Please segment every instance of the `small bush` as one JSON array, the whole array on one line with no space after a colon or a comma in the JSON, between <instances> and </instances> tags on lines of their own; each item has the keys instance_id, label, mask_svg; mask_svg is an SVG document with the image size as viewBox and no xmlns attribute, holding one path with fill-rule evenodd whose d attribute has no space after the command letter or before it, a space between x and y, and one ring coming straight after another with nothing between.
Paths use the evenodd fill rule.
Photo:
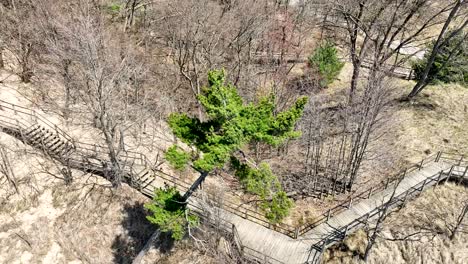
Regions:
<instances>
[{"instance_id":1,"label":"small bush","mask_svg":"<svg viewBox=\"0 0 468 264\"><path fill-rule=\"evenodd\" d=\"M232 158L231 163L236 171L236 175L244 186L248 192L258 195L261 201L260 203L260 207L269 221L274 224L279 223L288 215L293 203L286 195L286 194L282 189L281 185L277 178L272 172L267 163L261 163L258 169L251 168L245 164L241 164L239 160Z\"/></svg>"},{"instance_id":2,"label":"small bush","mask_svg":"<svg viewBox=\"0 0 468 264\"><path fill-rule=\"evenodd\" d=\"M289 213L289 211L293 205L293 202L289 199L284 191L280 191L276 193L275 193L271 201L265 201L262 205L265 212L265 217L272 223L278 223L282 221Z\"/></svg>"},{"instance_id":3,"label":"small bush","mask_svg":"<svg viewBox=\"0 0 468 264\"><path fill-rule=\"evenodd\" d=\"M173 145L167 150L165 154L165 158L175 169L180 170L184 170L190 159L190 154L187 153L182 150L178 150L180 149L175 145Z\"/></svg>"},{"instance_id":4,"label":"small bush","mask_svg":"<svg viewBox=\"0 0 468 264\"><path fill-rule=\"evenodd\" d=\"M107 7L108 11L111 13L119 13L121 9L121 5L116 3L111 3L113 4L109 4Z\"/></svg>"},{"instance_id":5,"label":"small bush","mask_svg":"<svg viewBox=\"0 0 468 264\"><path fill-rule=\"evenodd\" d=\"M155 190L153 200L149 203L144 205L152 214L146 217L150 222L158 226L159 229L163 232L170 232L173 239L180 240L184 237L187 228L197 227L199 221L198 217L187 212L186 211L188 210L182 200L182 197L175 187L170 187L166 189L159 188Z\"/></svg>"},{"instance_id":6,"label":"small bush","mask_svg":"<svg viewBox=\"0 0 468 264\"><path fill-rule=\"evenodd\" d=\"M337 50L334 44L330 42L326 42L326 43L322 45L317 49L315 50L314 54L309 57L309 63L311 67L317 68L322 78L321 84L324 88L334 81L340 72L344 65L339 59L337 55Z\"/></svg>"}]
</instances>

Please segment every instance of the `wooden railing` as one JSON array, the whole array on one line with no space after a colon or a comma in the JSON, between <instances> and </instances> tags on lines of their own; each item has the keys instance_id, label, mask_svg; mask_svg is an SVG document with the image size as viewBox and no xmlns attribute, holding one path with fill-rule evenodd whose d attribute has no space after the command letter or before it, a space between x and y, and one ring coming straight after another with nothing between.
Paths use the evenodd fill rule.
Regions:
<instances>
[{"instance_id":1,"label":"wooden railing","mask_svg":"<svg viewBox=\"0 0 468 264\"><path fill-rule=\"evenodd\" d=\"M309 256L308 262L316 264L320 263L323 252L330 246L335 243L344 240L349 233L354 230L365 225L385 207L390 208L405 204L409 199L422 192L427 188L431 186L436 185L443 181L447 182L454 176L453 172L455 167L459 165L453 165L447 173L441 171L422 181L405 191L397 195L393 196L390 200L375 208L346 225L334 230L335 231L322 238L312 246L311 254ZM443 157L454 161L454 157L452 154L446 154L438 153L436 157L442 159ZM391 183L393 188L397 188L399 181ZM468 164L466 164L466 169L463 171L468 171ZM459 159L455 159L460 161L463 160L463 156ZM458 175L455 177L464 177L465 175L460 176Z\"/></svg>"},{"instance_id":2,"label":"wooden railing","mask_svg":"<svg viewBox=\"0 0 468 264\"><path fill-rule=\"evenodd\" d=\"M386 181L382 182L376 186L371 187L363 191L357 193L353 195L345 201L328 210L312 223L307 223L300 226L299 225L298 236L302 235L319 225L328 221L332 217L348 209L352 204L368 198L374 193L387 189L390 186L395 182L404 177L409 173L420 169L429 163L435 161L440 154L436 153L425 158L420 162L409 167L403 171L387 179Z\"/></svg>"}]
</instances>

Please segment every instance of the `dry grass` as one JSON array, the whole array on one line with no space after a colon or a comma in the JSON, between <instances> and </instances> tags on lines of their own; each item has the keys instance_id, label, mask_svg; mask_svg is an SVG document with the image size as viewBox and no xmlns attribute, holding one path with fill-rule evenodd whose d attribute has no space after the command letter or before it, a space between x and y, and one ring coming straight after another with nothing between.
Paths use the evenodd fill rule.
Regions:
<instances>
[{"instance_id":1,"label":"dry grass","mask_svg":"<svg viewBox=\"0 0 468 264\"><path fill-rule=\"evenodd\" d=\"M452 241L449 238L450 233L444 223L454 223L457 215L461 210L462 202L468 200L468 188L450 183L427 190L418 198L410 202L402 209L389 216L384 223L384 229L371 252L369 263L416 263L464 263L468 256L466 249L468 244L468 233L458 233ZM326 255L326 263L361 263L357 256L363 254L366 244L366 236L364 231L360 230L345 240L343 245L328 251ZM429 230L428 233L411 237L413 241L391 241L391 239L401 238L422 230ZM468 223L467 218L464 223Z\"/></svg>"}]
</instances>

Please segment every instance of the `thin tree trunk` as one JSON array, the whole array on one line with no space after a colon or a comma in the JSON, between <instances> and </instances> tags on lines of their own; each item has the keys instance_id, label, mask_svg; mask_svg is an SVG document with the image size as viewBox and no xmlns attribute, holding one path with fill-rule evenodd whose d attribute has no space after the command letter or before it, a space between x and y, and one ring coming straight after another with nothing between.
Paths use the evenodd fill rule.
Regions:
<instances>
[{"instance_id":1,"label":"thin tree trunk","mask_svg":"<svg viewBox=\"0 0 468 264\"><path fill-rule=\"evenodd\" d=\"M355 60L353 60L353 71L350 88L350 92L348 102L351 105L353 103L355 91L356 91L360 74L360 70L361 64L359 61Z\"/></svg>"},{"instance_id":2,"label":"thin tree trunk","mask_svg":"<svg viewBox=\"0 0 468 264\"><path fill-rule=\"evenodd\" d=\"M140 264L146 254L157 239L159 238L160 234L160 230L156 230L149 239L146 243L142 250L141 250L132 262L132 264Z\"/></svg>"},{"instance_id":3,"label":"thin tree trunk","mask_svg":"<svg viewBox=\"0 0 468 264\"><path fill-rule=\"evenodd\" d=\"M437 55L440 53L441 46L441 42L442 42L445 34L451 22L456 15L460 7L464 2L466 0L457 0L456 4L450 13L435 43L432 50L425 69L420 79L408 96L408 100L414 97L427 85L429 73L433 65ZM462 26L463 28L466 24Z\"/></svg>"},{"instance_id":4,"label":"thin tree trunk","mask_svg":"<svg viewBox=\"0 0 468 264\"><path fill-rule=\"evenodd\" d=\"M3 52L3 50L0 46L0 69L3 69L4 67Z\"/></svg>"},{"instance_id":5,"label":"thin tree trunk","mask_svg":"<svg viewBox=\"0 0 468 264\"><path fill-rule=\"evenodd\" d=\"M4 174L8 181L12 185L18 195L20 192L17 185L16 178L12 169L10 161L8 156L4 148L0 146L0 156L1 160L0 167L0 173Z\"/></svg>"},{"instance_id":6,"label":"thin tree trunk","mask_svg":"<svg viewBox=\"0 0 468 264\"><path fill-rule=\"evenodd\" d=\"M460 215L458 216L456 225L455 226L451 233L451 234L449 238L451 239L449 240L453 240L460 227L461 226L464 219L468 212L468 200L467 202L462 209L462 211Z\"/></svg>"}]
</instances>

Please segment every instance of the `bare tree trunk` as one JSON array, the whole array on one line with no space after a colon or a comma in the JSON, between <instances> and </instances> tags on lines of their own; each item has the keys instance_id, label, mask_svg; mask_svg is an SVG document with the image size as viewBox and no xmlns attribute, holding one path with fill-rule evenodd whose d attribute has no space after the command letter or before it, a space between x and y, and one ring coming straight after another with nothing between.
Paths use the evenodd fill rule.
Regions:
<instances>
[{"instance_id":1,"label":"bare tree trunk","mask_svg":"<svg viewBox=\"0 0 468 264\"><path fill-rule=\"evenodd\" d=\"M63 60L63 69L64 71L62 75L64 81L65 93L65 100L63 108L63 115L65 120L68 120L70 113L71 93L71 81L69 69L71 62L70 60Z\"/></svg>"},{"instance_id":2,"label":"bare tree trunk","mask_svg":"<svg viewBox=\"0 0 468 264\"><path fill-rule=\"evenodd\" d=\"M427 85L430 71L433 65L437 55L439 54L444 42L445 43L448 42L448 38L443 42L444 36L451 22L456 15L458 11L461 6L466 0L457 0L456 4L453 8L445 22L443 27L435 43L431 52L431 56L429 58L425 69L420 79L408 96L409 100L414 97ZM464 23L456 32L459 32L467 25L468 21L467 19ZM450 38L456 35L455 34L451 34Z\"/></svg>"},{"instance_id":3,"label":"bare tree trunk","mask_svg":"<svg viewBox=\"0 0 468 264\"><path fill-rule=\"evenodd\" d=\"M0 47L0 69L3 69L4 67L3 53L3 49L4 48Z\"/></svg>"},{"instance_id":4,"label":"bare tree trunk","mask_svg":"<svg viewBox=\"0 0 468 264\"><path fill-rule=\"evenodd\" d=\"M146 254L157 239L158 239L160 235L160 231L159 229L155 231L146 243L142 250L141 250L132 262L132 264L140 264Z\"/></svg>"},{"instance_id":5,"label":"bare tree trunk","mask_svg":"<svg viewBox=\"0 0 468 264\"><path fill-rule=\"evenodd\" d=\"M457 217L457 221L455 225L453 230L452 230L449 238L452 240L454 239L456 234L459 230L462 225L462 223L468 212L468 202L467 200L464 206L461 211L460 215Z\"/></svg>"},{"instance_id":6,"label":"bare tree trunk","mask_svg":"<svg viewBox=\"0 0 468 264\"><path fill-rule=\"evenodd\" d=\"M10 161L7 153L4 147L2 145L0 148L0 156L1 160L0 167L0 173L4 175L7 179L8 182L12 185L18 195L20 193L17 185L16 180L14 173L14 171L12 170Z\"/></svg>"},{"instance_id":7,"label":"bare tree trunk","mask_svg":"<svg viewBox=\"0 0 468 264\"><path fill-rule=\"evenodd\" d=\"M378 213L378 217L375 228L373 230L372 234L368 235L367 243L365 251L363 257L364 262L367 262L370 253L374 245L378 235L380 232L381 227L385 219L388 217L389 213L390 207L394 198L396 194L396 191L403 178L401 178L395 185L391 195L389 199L385 203Z\"/></svg>"}]
</instances>

